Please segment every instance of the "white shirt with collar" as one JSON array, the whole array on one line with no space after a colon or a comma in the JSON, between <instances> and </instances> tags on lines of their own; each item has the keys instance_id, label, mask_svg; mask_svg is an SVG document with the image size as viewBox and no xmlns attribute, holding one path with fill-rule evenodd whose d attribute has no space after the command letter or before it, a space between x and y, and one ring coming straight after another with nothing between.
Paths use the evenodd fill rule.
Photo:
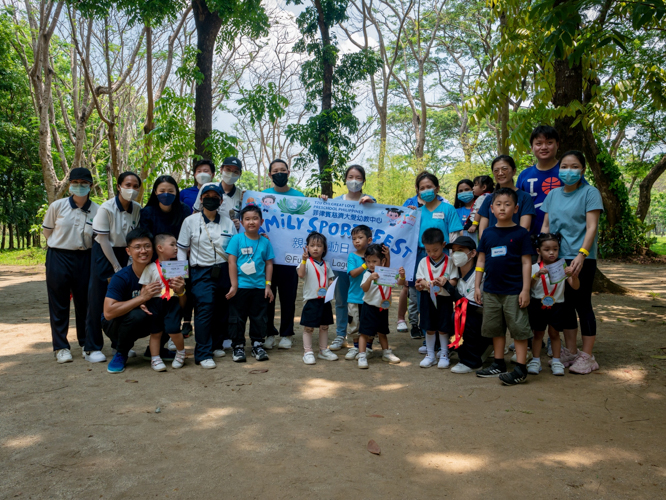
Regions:
<instances>
[{"instance_id":1,"label":"white shirt with collar","mask_svg":"<svg viewBox=\"0 0 666 500\"><path fill-rule=\"evenodd\" d=\"M218 212L226 218L230 218L230 211L233 210L235 214L234 218L238 220L242 203L242 190L238 188L234 185L230 193L225 193L221 183L205 183L200 189L197 198L193 206L193 210L200 212L201 210L201 192L203 188L208 185L215 185L220 187L224 194Z\"/></svg>"},{"instance_id":2,"label":"white shirt with collar","mask_svg":"<svg viewBox=\"0 0 666 500\"><path fill-rule=\"evenodd\" d=\"M458 281L456 287L458 293L469 300L470 303L480 307L475 301L474 295L475 291L475 279L476 273L474 265L469 272L467 276L462 277L458 278ZM458 277L460 273L460 268L456 268L455 277ZM481 286L481 292L483 288L483 280ZM485 275L484 273L483 279L485 279Z\"/></svg>"},{"instance_id":3,"label":"white shirt with collar","mask_svg":"<svg viewBox=\"0 0 666 500\"><path fill-rule=\"evenodd\" d=\"M53 230L47 241L48 248L68 250L87 250L92 248L93 220L100 206L88 199L80 209L76 204L71 196L53 202L49 207L43 221L43 228Z\"/></svg>"},{"instance_id":4,"label":"white shirt with collar","mask_svg":"<svg viewBox=\"0 0 666 500\"><path fill-rule=\"evenodd\" d=\"M384 286L378 285L372 281L369 290L364 293L364 303L380 308L382 307L383 300L388 300L390 306L391 300L391 292L392 288L389 286ZM370 277L373 273L368 270L366 270L363 275L361 284L364 284ZM380 287L382 290L380 293ZM383 291L383 297L381 296Z\"/></svg>"},{"instance_id":5,"label":"white shirt with collar","mask_svg":"<svg viewBox=\"0 0 666 500\"><path fill-rule=\"evenodd\" d=\"M555 285L551 284L549 275L547 273L544 277L546 282L546 285L549 295L553 295L555 303L563 303L564 299L565 281L559 283ZM531 297L540 301L544 298L545 294L542 278L539 276L536 281L531 287ZM538 263L532 265L531 271L533 276L540 270L540 266Z\"/></svg>"},{"instance_id":6,"label":"white shirt with collar","mask_svg":"<svg viewBox=\"0 0 666 500\"><path fill-rule=\"evenodd\" d=\"M109 241L113 247L126 247L126 235L132 230L138 227L140 218L140 204L134 201L130 202L129 209L126 211L120 202L118 196L115 197L103 203L99 208L96 215L93 220L93 228L94 234L104 234L109 235Z\"/></svg>"},{"instance_id":7,"label":"white shirt with collar","mask_svg":"<svg viewBox=\"0 0 666 500\"><path fill-rule=\"evenodd\" d=\"M318 295L318 290L323 287L328 289L328 282L330 278L336 277L328 264L324 265L324 260L320 263L313 259L307 258L305 268L306 273L303 286L303 300L306 301L320 298Z\"/></svg>"},{"instance_id":8,"label":"white shirt with collar","mask_svg":"<svg viewBox=\"0 0 666 500\"><path fill-rule=\"evenodd\" d=\"M191 266L208 267L228 261L220 252L225 252L230 240L237 232L233 222L227 217L223 217L218 213L214 220L210 220L202 213L196 213L186 218L183 223L177 243L179 248L183 250L189 250L189 261Z\"/></svg>"},{"instance_id":9,"label":"white shirt with collar","mask_svg":"<svg viewBox=\"0 0 666 500\"><path fill-rule=\"evenodd\" d=\"M436 278L443 276L447 279L454 279L458 277L458 272L456 267L454 266L451 258L447 256L443 256L439 263L435 263L427 256L420 261L417 269L416 280L421 279L431 282ZM446 292L442 286L437 293L438 295L449 296L448 292ZM432 279L428 269L428 261L430 261L432 275ZM443 268L446 264L446 269Z\"/></svg>"}]
</instances>

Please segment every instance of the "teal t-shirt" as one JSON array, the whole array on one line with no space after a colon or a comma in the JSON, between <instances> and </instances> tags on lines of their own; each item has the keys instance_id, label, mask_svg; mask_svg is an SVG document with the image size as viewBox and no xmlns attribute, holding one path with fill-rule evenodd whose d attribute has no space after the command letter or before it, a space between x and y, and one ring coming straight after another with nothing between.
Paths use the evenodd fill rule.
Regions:
<instances>
[{"instance_id":1,"label":"teal t-shirt","mask_svg":"<svg viewBox=\"0 0 666 500\"><path fill-rule=\"evenodd\" d=\"M265 265L266 261L275 258L272 246L268 239L260 236L258 240L253 240L247 237L245 233L241 233L233 236L227 246L226 253L237 256L238 282L239 289L264 289L266 280ZM252 261L254 263L256 272L250 275L246 274L241 270L241 266Z\"/></svg>"},{"instance_id":2,"label":"teal t-shirt","mask_svg":"<svg viewBox=\"0 0 666 500\"><path fill-rule=\"evenodd\" d=\"M586 213L593 210L604 210L603 203L599 190L588 184L582 184L574 191L566 194L563 187L557 188L549 192L540 209L549 216L549 232L554 233L560 233L562 237L559 258L571 259L575 258L583 244L586 231ZM598 232L594 238L592 246L589 250L589 259L597 259L597 246Z\"/></svg>"},{"instance_id":3,"label":"teal t-shirt","mask_svg":"<svg viewBox=\"0 0 666 500\"><path fill-rule=\"evenodd\" d=\"M424 248L422 241L423 232L430 228L439 228L443 232L446 244L449 240L449 233L463 230L461 219L454 207L447 202L441 202L432 212L427 209L425 205L419 209L421 213L420 226L418 245L420 248Z\"/></svg>"},{"instance_id":4,"label":"teal t-shirt","mask_svg":"<svg viewBox=\"0 0 666 500\"><path fill-rule=\"evenodd\" d=\"M361 287L362 280L364 272L355 277L349 276L350 285L349 286L347 303L363 304L364 293ZM347 268L347 272L362 266L365 261L364 258L360 257L354 253L350 253L348 259Z\"/></svg>"},{"instance_id":5,"label":"teal t-shirt","mask_svg":"<svg viewBox=\"0 0 666 500\"><path fill-rule=\"evenodd\" d=\"M272 187L262 191L263 193L274 194L292 196L304 197L304 194L297 190L291 187L288 191L284 192L278 192Z\"/></svg>"}]
</instances>

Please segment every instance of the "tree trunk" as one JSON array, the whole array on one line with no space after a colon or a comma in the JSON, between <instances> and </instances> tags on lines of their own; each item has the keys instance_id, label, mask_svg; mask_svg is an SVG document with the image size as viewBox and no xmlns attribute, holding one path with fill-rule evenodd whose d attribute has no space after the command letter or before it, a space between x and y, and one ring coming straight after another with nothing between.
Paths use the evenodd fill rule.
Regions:
<instances>
[{"instance_id":1,"label":"tree trunk","mask_svg":"<svg viewBox=\"0 0 666 500\"><path fill-rule=\"evenodd\" d=\"M31 247L31 237L30 233L26 233L26 246L29 250Z\"/></svg>"},{"instance_id":2,"label":"tree trunk","mask_svg":"<svg viewBox=\"0 0 666 500\"><path fill-rule=\"evenodd\" d=\"M118 159L118 152L116 140L115 125L116 118L115 113L115 107L112 88L113 88L109 35L109 20L107 16L105 20L105 33L104 54L107 71L107 83L110 90L108 94L108 99L109 103L107 131L108 143L110 158L110 166L107 162L107 175L108 179L107 184L110 199L113 195L113 189L114 181L120 173L120 169Z\"/></svg>"},{"instance_id":3,"label":"tree trunk","mask_svg":"<svg viewBox=\"0 0 666 500\"><path fill-rule=\"evenodd\" d=\"M334 58L332 61L329 53L332 48L329 28L324 17L323 7L320 0L313 0L318 13L318 24L322 40L322 51L323 79L321 112L322 116L332 109L332 95L333 75L335 63ZM333 197L333 189L332 174L329 163L330 158L329 151L329 131L328 127L321 127L319 131L319 149L318 162L320 178L321 194Z\"/></svg>"},{"instance_id":4,"label":"tree trunk","mask_svg":"<svg viewBox=\"0 0 666 500\"><path fill-rule=\"evenodd\" d=\"M651 169L644 179L641 182L639 186L639 198L636 210L636 214L639 219L644 222L649 210L651 201L651 191L654 184L658 179L666 170L666 155L664 155Z\"/></svg>"},{"instance_id":5,"label":"tree trunk","mask_svg":"<svg viewBox=\"0 0 666 500\"><path fill-rule=\"evenodd\" d=\"M216 38L222 24L222 20L219 15L210 11L204 0L192 0L194 19L197 32L197 47L199 51L197 55L197 67L203 75L203 81L196 84L195 101L195 147L194 154L207 159L210 159L210 152L206 150L205 143L212 131L213 102L212 97L213 63L214 50Z\"/></svg>"},{"instance_id":6,"label":"tree trunk","mask_svg":"<svg viewBox=\"0 0 666 500\"><path fill-rule=\"evenodd\" d=\"M593 287L592 288L593 292L601 293L618 294L623 295L630 294L632 290L616 283L612 281L608 278L598 269L597 269L593 283Z\"/></svg>"},{"instance_id":7,"label":"tree trunk","mask_svg":"<svg viewBox=\"0 0 666 500\"><path fill-rule=\"evenodd\" d=\"M582 104L583 96L583 76L581 63L569 68L569 62L565 59L555 60L553 65L555 72L555 92L553 96L552 102L555 108L566 107L575 102ZM560 137L560 145L559 150L561 153L571 150L583 151L583 128L580 122L575 127L571 127L573 123L579 115L579 111L573 116L564 116L556 120L554 125Z\"/></svg>"},{"instance_id":8,"label":"tree trunk","mask_svg":"<svg viewBox=\"0 0 666 500\"><path fill-rule=\"evenodd\" d=\"M11 224L8 225L9 229L9 250L13 250L14 248L13 226L12 224Z\"/></svg>"},{"instance_id":9,"label":"tree trunk","mask_svg":"<svg viewBox=\"0 0 666 500\"><path fill-rule=\"evenodd\" d=\"M4 223L1 227L2 227L2 234L0 246L0 249L3 250L5 249L5 245L6 239L5 235L6 227Z\"/></svg>"}]
</instances>

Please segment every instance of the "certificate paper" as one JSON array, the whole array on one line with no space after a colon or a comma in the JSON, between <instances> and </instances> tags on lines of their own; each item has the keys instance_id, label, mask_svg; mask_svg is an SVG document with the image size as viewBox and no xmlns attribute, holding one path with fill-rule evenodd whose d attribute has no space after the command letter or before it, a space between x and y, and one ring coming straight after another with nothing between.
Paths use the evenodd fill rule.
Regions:
<instances>
[{"instance_id":1,"label":"certificate paper","mask_svg":"<svg viewBox=\"0 0 666 500\"><path fill-rule=\"evenodd\" d=\"M565 273L565 269L567 266L565 259L561 259L550 265L545 266L548 271L550 284L554 284L559 283L568 278Z\"/></svg>"},{"instance_id":2,"label":"certificate paper","mask_svg":"<svg viewBox=\"0 0 666 500\"><path fill-rule=\"evenodd\" d=\"M160 262L162 273L165 279L169 279L181 276L186 278L189 277L189 265L188 261L184 260L185 261L168 261Z\"/></svg>"},{"instance_id":3,"label":"certificate paper","mask_svg":"<svg viewBox=\"0 0 666 500\"><path fill-rule=\"evenodd\" d=\"M436 294L432 283L430 283L429 287L429 291L430 297L435 307L437 307L437 303Z\"/></svg>"},{"instance_id":4,"label":"certificate paper","mask_svg":"<svg viewBox=\"0 0 666 500\"><path fill-rule=\"evenodd\" d=\"M335 278L335 279L328 288L325 297L325 303L327 303L334 299L335 294L335 290L337 283L338 278Z\"/></svg>"},{"instance_id":5,"label":"certificate paper","mask_svg":"<svg viewBox=\"0 0 666 500\"><path fill-rule=\"evenodd\" d=\"M398 280L400 279L399 274L397 269L390 268L386 267L376 266L375 271L379 276L375 283L379 285L388 286L392 287L396 285Z\"/></svg>"}]
</instances>

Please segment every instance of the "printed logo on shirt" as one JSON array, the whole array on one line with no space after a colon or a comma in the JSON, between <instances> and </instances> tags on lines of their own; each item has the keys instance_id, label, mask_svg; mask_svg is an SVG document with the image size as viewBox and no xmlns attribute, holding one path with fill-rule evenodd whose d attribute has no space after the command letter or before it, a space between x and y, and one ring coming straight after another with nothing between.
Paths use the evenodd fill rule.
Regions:
<instances>
[{"instance_id":1,"label":"printed logo on shirt","mask_svg":"<svg viewBox=\"0 0 666 500\"><path fill-rule=\"evenodd\" d=\"M133 291L132 292L132 298L135 298L139 296L140 294L140 290L135 290Z\"/></svg>"},{"instance_id":2,"label":"printed logo on shirt","mask_svg":"<svg viewBox=\"0 0 666 500\"><path fill-rule=\"evenodd\" d=\"M505 246L501 246L499 247L495 247L491 249L491 256L494 257L506 256L507 254L507 247Z\"/></svg>"},{"instance_id":3,"label":"printed logo on shirt","mask_svg":"<svg viewBox=\"0 0 666 500\"><path fill-rule=\"evenodd\" d=\"M545 179L542 184L542 191L546 194L547 194L552 190L562 186L562 183L559 178L555 177L550 177L546 179Z\"/></svg>"}]
</instances>

